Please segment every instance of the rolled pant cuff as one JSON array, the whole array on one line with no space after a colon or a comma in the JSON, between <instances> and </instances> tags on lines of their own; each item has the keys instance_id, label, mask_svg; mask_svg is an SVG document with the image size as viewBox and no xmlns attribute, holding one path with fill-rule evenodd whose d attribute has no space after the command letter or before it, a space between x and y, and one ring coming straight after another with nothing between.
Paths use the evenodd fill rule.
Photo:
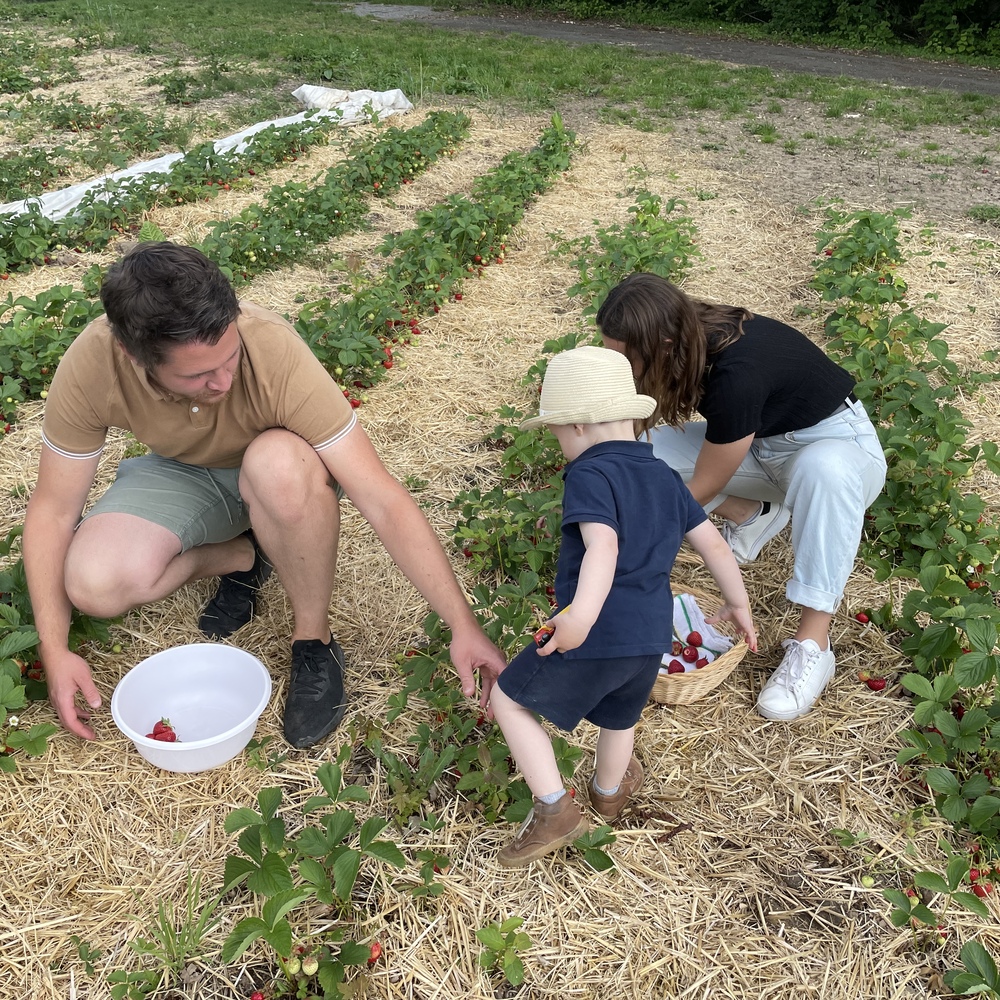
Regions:
<instances>
[{"instance_id":1,"label":"rolled pant cuff","mask_svg":"<svg viewBox=\"0 0 1000 1000\"><path fill-rule=\"evenodd\" d=\"M786 597L789 602L825 613L833 614L840 605L843 595L834 594L810 587L793 579L786 585Z\"/></svg>"}]
</instances>

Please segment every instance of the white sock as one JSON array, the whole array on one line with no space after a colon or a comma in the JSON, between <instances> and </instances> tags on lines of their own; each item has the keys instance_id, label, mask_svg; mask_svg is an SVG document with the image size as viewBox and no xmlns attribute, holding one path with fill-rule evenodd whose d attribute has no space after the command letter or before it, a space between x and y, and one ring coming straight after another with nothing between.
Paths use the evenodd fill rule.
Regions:
<instances>
[{"instance_id":1,"label":"white sock","mask_svg":"<svg viewBox=\"0 0 1000 1000\"><path fill-rule=\"evenodd\" d=\"M566 793L565 787L554 792L544 795L538 797L540 801L546 804L553 804L559 801Z\"/></svg>"}]
</instances>

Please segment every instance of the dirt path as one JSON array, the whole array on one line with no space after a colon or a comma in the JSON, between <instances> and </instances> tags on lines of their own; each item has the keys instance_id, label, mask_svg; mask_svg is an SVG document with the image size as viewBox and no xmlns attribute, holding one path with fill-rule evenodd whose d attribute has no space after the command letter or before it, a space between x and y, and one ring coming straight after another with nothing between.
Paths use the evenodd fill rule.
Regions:
<instances>
[{"instance_id":1,"label":"dirt path","mask_svg":"<svg viewBox=\"0 0 1000 1000\"><path fill-rule=\"evenodd\" d=\"M696 35L684 32L651 28L632 28L591 22L581 23L535 14L529 15L514 11L486 16L453 13L428 7L373 3L350 4L356 14L383 20L413 20L429 26L476 32L514 32L554 40L581 43L605 43L631 46L650 52L683 54L697 59L716 60L738 65L764 66L778 71L808 73L827 76L843 76L910 87L935 88L995 96L1000 96L1000 71L905 58L776 44L739 39Z\"/></svg>"}]
</instances>

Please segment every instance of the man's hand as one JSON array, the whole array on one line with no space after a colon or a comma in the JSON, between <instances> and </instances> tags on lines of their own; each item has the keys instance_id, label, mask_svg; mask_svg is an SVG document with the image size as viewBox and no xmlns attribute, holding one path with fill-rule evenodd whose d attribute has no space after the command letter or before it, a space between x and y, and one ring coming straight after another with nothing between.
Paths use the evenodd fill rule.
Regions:
<instances>
[{"instance_id":1,"label":"man's hand","mask_svg":"<svg viewBox=\"0 0 1000 1000\"><path fill-rule=\"evenodd\" d=\"M80 692L91 710L99 708L102 703L100 694L92 679L89 667L85 660L76 654L66 650L56 654L43 655L43 662L50 700L63 726L72 733L86 740L95 739L95 733L86 723L90 718L90 712L76 703L76 694Z\"/></svg>"},{"instance_id":2,"label":"man's hand","mask_svg":"<svg viewBox=\"0 0 1000 1000\"><path fill-rule=\"evenodd\" d=\"M480 706L489 719L493 717L489 704L491 692L500 674L507 666L506 660L498 649L477 626L459 631L455 629L449 650L452 662L461 681L463 694L468 698L474 698L476 693L475 671L479 671L481 678Z\"/></svg>"}]
</instances>

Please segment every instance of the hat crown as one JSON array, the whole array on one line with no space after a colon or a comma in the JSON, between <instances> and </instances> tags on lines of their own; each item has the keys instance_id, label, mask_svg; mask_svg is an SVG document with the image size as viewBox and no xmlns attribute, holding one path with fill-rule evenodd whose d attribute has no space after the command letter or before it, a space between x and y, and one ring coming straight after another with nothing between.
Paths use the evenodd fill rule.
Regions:
<instances>
[{"instance_id":1,"label":"hat crown","mask_svg":"<svg viewBox=\"0 0 1000 1000\"><path fill-rule=\"evenodd\" d=\"M648 417L656 407L655 399L637 393L630 363L623 354L603 347L583 346L559 353L549 361L543 382L538 416L523 422L522 428L544 424L598 423Z\"/></svg>"}]
</instances>

